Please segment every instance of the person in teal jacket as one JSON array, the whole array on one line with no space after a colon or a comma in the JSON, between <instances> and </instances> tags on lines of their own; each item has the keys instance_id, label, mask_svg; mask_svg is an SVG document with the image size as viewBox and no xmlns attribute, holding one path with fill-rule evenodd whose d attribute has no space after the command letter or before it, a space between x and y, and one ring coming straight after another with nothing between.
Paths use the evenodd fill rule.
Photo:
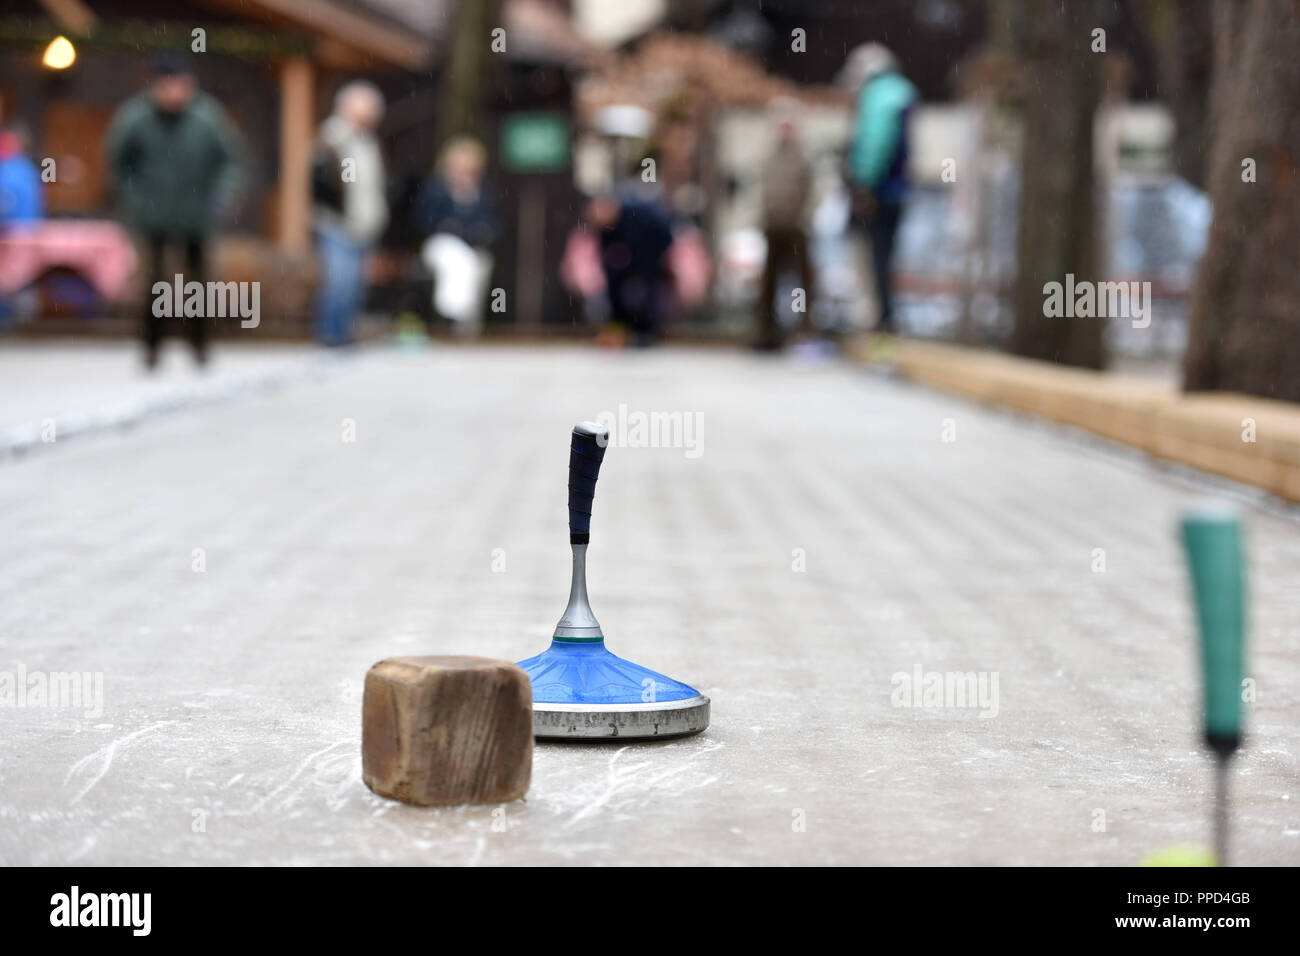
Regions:
<instances>
[{"instance_id":1,"label":"person in teal jacket","mask_svg":"<svg viewBox=\"0 0 1300 956\"><path fill-rule=\"evenodd\" d=\"M841 78L857 96L854 123L846 164L846 179L853 197L853 225L864 230L869 238L879 307L878 330L891 334L896 331L891 272L894 246L907 189L908 125L911 111L918 98L917 89L900 73L897 60L887 48L875 43L857 48L850 56Z\"/></svg>"},{"instance_id":2,"label":"person in teal jacket","mask_svg":"<svg viewBox=\"0 0 1300 956\"><path fill-rule=\"evenodd\" d=\"M115 192L129 222L143 238L150 290L158 280L173 280L164 268L167 248L174 246L184 253L184 282L205 282L207 242L216 225L232 213L242 176L240 140L219 101L199 90L187 57L167 52L157 59L149 88L124 103L115 114L106 138L106 152ZM151 295L146 298L143 322L146 366L155 367L165 321L153 314ZM209 317L182 318L199 364L206 362Z\"/></svg>"}]
</instances>

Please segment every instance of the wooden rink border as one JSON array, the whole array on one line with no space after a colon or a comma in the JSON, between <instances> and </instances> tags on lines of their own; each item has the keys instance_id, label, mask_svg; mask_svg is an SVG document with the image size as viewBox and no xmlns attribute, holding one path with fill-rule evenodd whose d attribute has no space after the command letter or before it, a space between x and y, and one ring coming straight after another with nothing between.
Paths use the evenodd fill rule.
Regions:
<instances>
[{"instance_id":1,"label":"wooden rink border","mask_svg":"<svg viewBox=\"0 0 1300 956\"><path fill-rule=\"evenodd\" d=\"M1021 358L987 350L927 342L897 340L882 359L907 380L1044 419L1073 426L1141 450L1155 458L1175 462L1259 488L1289 502L1300 503L1300 405L1237 393L1183 393L1174 385ZM868 359L866 342L853 344L850 356ZM1252 422L1254 442L1247 440Z\"/></svg>"}]
</instances>

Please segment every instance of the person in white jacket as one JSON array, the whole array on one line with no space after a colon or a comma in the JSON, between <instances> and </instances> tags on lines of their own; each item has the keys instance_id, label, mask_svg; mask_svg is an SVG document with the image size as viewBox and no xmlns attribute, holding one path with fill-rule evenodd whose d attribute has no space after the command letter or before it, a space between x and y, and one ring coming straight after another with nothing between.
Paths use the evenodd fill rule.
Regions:
<instances>
[{"instance_id":1,"label":"person in white jacket","mask_svg":"<svg viewBox=\"0 0 1300 956\"><path fill-rule=\"evenodd\" d=\"M328 346L345 345L353 341L353 320L363 303L365 286L364 269L367 255L383 233L389 217L383 160L375 132L384 113L384 100L378 88L358 80L339 89L332 115L321 125L313 156L312 185L315 204L314 231L320 271L315 313L315 336Z\"/></svg>"}]
</instances>

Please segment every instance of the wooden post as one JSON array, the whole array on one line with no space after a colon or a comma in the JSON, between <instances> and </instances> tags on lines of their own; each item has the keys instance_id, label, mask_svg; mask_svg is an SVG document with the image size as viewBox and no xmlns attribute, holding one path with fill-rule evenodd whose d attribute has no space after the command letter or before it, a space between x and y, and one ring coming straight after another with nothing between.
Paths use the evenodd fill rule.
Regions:
<instances>
[{"instance_id":1,"label":"wooden post","mask_svg":"<svg viewBox=\"0 0 1300 956\"><path fill-rule=\"evenodd\" d=\"M468 135L485 142L488 131L487 118L484 113L486 93L494 88L502 75L505 52L494 52L492 30L503 27L501 14L502 0L475 0L467 3L456 3L450 27L448 50L441 83L439 149L453 136ZM504 30L500 37L504 43L514 42L515 38L505 37Z\"/></svg>"},{"instance_id":2,"label":"wooden post","mask_svg":"<svg viewBox=\"0 0 1300 956\"><path fill-rule=\"evenodd\" d=\"M278 241L281 249L287 252L306 252L309 246L311 207L310 168L311 149L314 138L314 74L311 60L298 55L283 63L280 76L280 145Z\"/></svg>"},{"instance_id":3,"label":"wooden post","mask_svg":"<svg viewBox=\"0 0 1300 956\"><path fill-rule=\"evenodd\" d=\"M516 295L519 307L519 325L537 330L542 325L544 275L545 269L544 253L546 220L546 197L543 183L534 174L524 181L519 194L516 278Z\"/></svg>"}]
</instances>

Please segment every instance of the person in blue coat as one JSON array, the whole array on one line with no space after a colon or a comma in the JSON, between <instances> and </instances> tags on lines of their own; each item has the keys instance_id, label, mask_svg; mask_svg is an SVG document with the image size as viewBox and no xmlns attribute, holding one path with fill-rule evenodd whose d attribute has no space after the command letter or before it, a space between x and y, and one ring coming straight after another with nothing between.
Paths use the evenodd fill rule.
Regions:
<instances>
[{"instance_id":1,"label":"person in blue coat","mask_svg":"<svg viewBox=\"0 0 1300 956\"><path fill-rule=\"evenodd\" d=\"M40 169L28 155L29 141L26 128L16 122L0 132L0 234L40 222L44 218L45 210L43 188ZM22 310L21 301L34 295L33 290L28 289L12 297L0 296L0 329L7 328L15 314Z\"/></svg>"},{"instance_id":2,"label":"person in blue coat","mask_svg":"<svg viewBox=\"0 0 1300 956\"><path fill-rule=\"evenodd\" d=\"M28 137L25 128L15 123L0 133L0 229L6 229L14 225L38 222L44 218L45 208L40 168L27 154L29 147Z\"/></svg>"}]
</instances>

